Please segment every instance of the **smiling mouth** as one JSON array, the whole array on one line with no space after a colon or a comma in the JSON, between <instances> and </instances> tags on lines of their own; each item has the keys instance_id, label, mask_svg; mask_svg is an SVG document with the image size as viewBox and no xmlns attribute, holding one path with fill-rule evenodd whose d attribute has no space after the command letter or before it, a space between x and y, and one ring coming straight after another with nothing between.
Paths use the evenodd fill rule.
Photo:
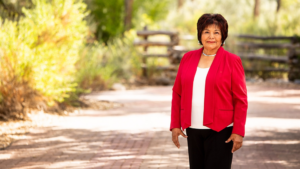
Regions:
<instances>
[{"instance_id":1,"label":"smiling mouth","mask_svg":"<svg viewBox=\"0 0 300 169\"><path fill-rule=\"evenodd\" d=\"M210 41L206 41L209 43L214 43L216 42Z\"/></svg>"}]
</instances>

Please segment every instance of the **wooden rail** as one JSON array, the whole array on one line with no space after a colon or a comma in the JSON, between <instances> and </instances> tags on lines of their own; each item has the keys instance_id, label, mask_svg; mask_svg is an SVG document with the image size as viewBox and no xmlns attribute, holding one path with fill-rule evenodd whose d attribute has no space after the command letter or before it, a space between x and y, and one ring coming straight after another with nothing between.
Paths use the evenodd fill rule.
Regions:
<instances>
[{"instance_id":1,"label":"wooden rail","mask_svg":"<svg viewBox=\"0 0 300 169\"><path fill-rule=\"evenodd\" d=\"M295 36L272 36L266 37L262 36L250 35L238 35L235 37L249 39L264 40L285 40L296 41L299 39Z\"/></svg>"},{"instance_id":2,"label":"wooden rail","mask_svg":"<svg viewBox=\"0 0 300 169\"><path fill-rule=\"evenodd\" d=\"M289 59L285 56L278 56L266 55L262 55L247 53L239 53L239 56L244 59L255 60L260 60L273 62L284 63L288 63Z\"/></svg>"},{"instance_id":3,"label":"wooden rail","mask_svg":"<svg viewBox=\"0 0 300 169\"><path fill-rule=\"evenodd\" d=\"M148 46L146 47L151 46L173 46L177 44L173 42L156 42L144 40L145 41L140 41L134 42L134 45L143 46Z\"/></svg>"},{"instance_id":4,"label":"wooden rail","mask_svg":"<svg viewBox=\"0 0 300 169\"><path fill-rule=\"evenodd\" d=\"M278 68L266 67L268 68L258 69L249 69L245 68L245 71L254 72L260 72L258 71L267 72L287 72L290 70L287 68Z\"/></svg>"},{"instance_id":5,"label":"wooden rail","mask_svg":"<svg viewBox=\"0 0 300 169\"><path fill-rule=\"evenodd\" d=\"M286 37L284 36L274 36L266 37L251 35L238 35L236 36L240 41L236 44L239 50L238 54L243 60L247 60L255 62L256 60L262 62L267 62L268 67L262 67L257 69L251 68L245 68L246 72L254 73L261 72L260 75L263 79L267 78L271 72L277 72L281 73L288 72L288 77L290 81L294 81L296 79L300 79L300 38L295 36ZM283 52L286 54L279 56L274 54L274 52L269 52L270 54L259 54L257 53L262 52L268 53L268 50L282 50L279 52ZM284 41L284 43L281 42ZM259 51L260 52L254 52Z\"/></svg>"},{"instance_id":6,"label":"wooden rail","mask_svg":"<svg viewBox=\"0 0 300 169\"><path fill-rule=\"evenodd\" d=\"M275 48L279 49L278 48L282 49L287 48L289 49L298 48L300 47L300 44L283 43L277 43L279 44L273 43L273 44L257 43L237 43L238 46L246 48L263 48L270 49Z\"/></svg>"},{"instance_id":7,"label":"wooden rail","mask_svg":"<svg viewBox=\"0 0 300 169\"><path fill-rule=\"evenodd\" d=\"M164 35L173 36L177 36L178 34L177 32L163 31L155 31L145 30L143 31L138 31L137 34L139 36L144 36L159 35Z\"/></svg>"}]
</instances>

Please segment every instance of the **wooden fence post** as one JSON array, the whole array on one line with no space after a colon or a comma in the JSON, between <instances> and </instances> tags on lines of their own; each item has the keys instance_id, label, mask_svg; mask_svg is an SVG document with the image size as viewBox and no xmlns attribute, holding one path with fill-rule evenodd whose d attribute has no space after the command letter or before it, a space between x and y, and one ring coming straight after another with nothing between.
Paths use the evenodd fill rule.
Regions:
<instances>
[{"instance_id":1,"label":"wooden fence post","mask_svg":"<svg viewBox=\"0 0 300 169\"><path fill-rule=\"evenodd\" d=\"M147 61L146 57L142 57L142 71L143 77L147 78ZM148 46L146 45L142 48L144 48L144 53L147 53ZM147 41L148 37L147 35L145 36L144 37L144 41ZM143 30L146 31L147 30L147 26L145 26Z\"/></svg>"},{"instance_id":2,"label":"wooden fence post","mask_svg":"<svg viewBox=\"0 0 300 169\"><path fill-rule=\"evenodd\" d=\"M295 35L291 40L292 45L293 45L289 50L288 54L289 64L289 70L288 77L289 81L293 81L297 79L300 79L300 61L298 55L297 51L296 53L295 45L300 42L299 41L297 37Z\"/></svg>"}]
</instances>

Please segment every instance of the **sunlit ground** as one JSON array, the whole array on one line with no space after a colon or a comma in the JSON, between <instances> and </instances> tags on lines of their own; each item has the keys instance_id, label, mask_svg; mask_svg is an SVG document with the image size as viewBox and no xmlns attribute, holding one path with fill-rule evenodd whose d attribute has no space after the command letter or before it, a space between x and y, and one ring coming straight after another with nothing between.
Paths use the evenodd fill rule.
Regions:
<instances>
[{"instance_id":1,"label":"sunlit ground","mask_svg":"<svg viewBox=\"0 0 300 169\"><path fill-rule=\"evenodd\" d=\"M172 143L169 128L170 120L171 86L165 87L148 87L143 89L127 91L108 91L87 95L86 98L101 100L107 100L124 103L125 106L104 111L90 110L83 110L54 122L50 125L32 130L30 133L7 149L0 153L0 168L22 168L26 169L41 168L163 168L167 169L174 168L188 168L188 158L186 140L180 137L181 148L177 149ZM300 168L300 97L300 90L261 87L249 84L248 88L249 100L249 108L246 126L246 135L242 149L234 153L233 169L258 168Z\"/></svg>"}]
</instances>

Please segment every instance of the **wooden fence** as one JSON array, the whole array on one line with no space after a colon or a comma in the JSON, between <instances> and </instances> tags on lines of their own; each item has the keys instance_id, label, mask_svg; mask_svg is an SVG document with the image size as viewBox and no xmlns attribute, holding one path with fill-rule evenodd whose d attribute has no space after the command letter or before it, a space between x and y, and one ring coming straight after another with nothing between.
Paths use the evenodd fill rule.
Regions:
<instances>
[{"instance_id":1,"label":"wooden fence","mask_svg":"<svg viewBox=\"0 0 300 169\"><path fill-rule=\"evenodd\" d=\"M247 76L258 76L263 79L275 77L282 77L284 74L288 76L289 81L300 80L300 38L295 36L289 37L281 36L271 37L267 37L248 35L238 35L237 38L236 49L235 53L240 56L243 61L244 68ZM150 31L145 27L143 31L138 31L137 34L142 40L135 42L135 45L143 47L142 62L143 76L147 79L147 58L152 57L161 57L168 58L170 65L165 67L159 66L155 67L156 70L163 70L164 72L169 74L167 78L165 75L165 84L170 84L174 82L176 76L178 65L184 53L188 52L185 47L179 46L179 35L177 32L163 31ZM163 54L152 54L148 53L148 47L152 46L167 47L167 52ZM162 35L168 36L170 41L166 42L153 41L149 41L149 36Z\"/></svg>"},{"instance_id":2,"label":"wooden fence","mask_svg":"<svg viewBox=\"0 0 300 169\"><path fill-rule=\"evenodd\" d=\"M169 66L158 66L154 68L157 70L162 70L169 75L164 79L164 84L170 84L175 78L177 72L178 64L179 63L182 56L180 54L184 52L183 50L176 50L176 47L179 43L179 35L177 32L165 31L155 31L147 30L146 26L143 31L138 31L137 34L142 40L141 40L134 42L134 45L143 47L142 60L142 65L141 65L144 78L148 78L148 71L147 62L147 58L152 57L158 57L167 58L170 62ZM162 54L156 53L149 53L148 50L149 47L163 47L167 48L167 52ZM150 41L149 38L151 36L155 36L157 35L164 35L169 37L169 41L162 42L156 41Z\"/></svg>"},{"instance_id":3,"label":"wooden fence","mask_svg":"<svg viewBox=\"0 0 300 169\"><path fill-rule=\"evenodd\" d=\"M239 56L244 60L252 61L250 65L244 65L246 73L254 74L259 76L264 79L280 75L284 73L288 73L288 77L289 81L293 81L300 78L300 41L299 37L294 36L290 37L281 36L265 37L249 35L237 35L238 41L237 45L238 49L237 54ZM257 64L260 63L260 66Z\"/></svg>"}]
</instances>

